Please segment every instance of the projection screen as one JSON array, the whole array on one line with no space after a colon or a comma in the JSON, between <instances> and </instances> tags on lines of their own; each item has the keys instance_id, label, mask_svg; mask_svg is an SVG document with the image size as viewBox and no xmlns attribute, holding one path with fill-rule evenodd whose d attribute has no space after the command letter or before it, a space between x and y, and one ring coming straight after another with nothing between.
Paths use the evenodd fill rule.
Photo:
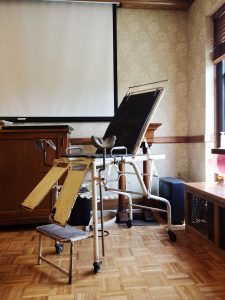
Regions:
<instances>
[{"instance_id":1,"label":"projection screen","mask_svg":"<svg viewBox=\"0 0 225 300\"><path fill-rule=\"evenodd\" d=\"M116 18L115 5L111 4L69 2L57 1L0 1L0 119L14 121L109 121L114 114L117 107L116 45Z\"/></svg>"}]
</instances>

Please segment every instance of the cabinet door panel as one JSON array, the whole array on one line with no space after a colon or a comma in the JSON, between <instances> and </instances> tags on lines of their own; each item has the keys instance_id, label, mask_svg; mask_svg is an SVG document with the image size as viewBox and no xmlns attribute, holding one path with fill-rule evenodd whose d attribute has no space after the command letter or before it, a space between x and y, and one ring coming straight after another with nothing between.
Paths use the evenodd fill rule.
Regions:
<instances>
[{"instance_id":1,"label":"cabinet door panel","mask_svg":"<svg viewBox=\"0 0 225 300\"><path fill-rule=\"evenodd\" d=\"M20 204L46 173L49 168L44 166L44 154L42 150L35 147L37 140L0 140L0 178L1 200L0 211L9 211L20 210ZM48 150L48 160L50 163L53 159L55 154L53 149L49 148ZM39 208L49 208L49 199L45 199Z\"/></svg>"},{"instance_id":2,"label":"cabinet door panel","mask_svg":"<svg viewBox=\"0 0 225 300\"><path fill-rule=\"evenodd\" d=\"M49 217L52 205L50 192L45 198L38 207L31 212L20 207L21 203L47 173L51 166L54 159L59 157L64 153L68 143L67 139L70 128L64 124L57 126L19 126L0 130L0 226L9 225L25 224L32 223L34 224L47 222ZM50 140L56 145L56 152L53 148L44 142L44 146L47 154L39 144L41 139Z\"/></svg>"},{"instance_id":3,"label":"cabinet door panel","mask_svg":"<svg viewBox=\"0 0 225 300\"><path fill-rule=\"evenodd\" d=\"M35 224L40 223L47 222L52 206L51 193L48 194L38 207L31 212L21 208L21 203L41 180L49 170L52 164L54 159L59 157L64 153L68 143L67 137L69 132L69 126L55 126L37 129L29 127L24 130L23 127L7 130L0 130L0 226L5 225L27 224L31 223ZM42 139L51 140L57 147L56 151L48 145L44 144L46 155L44 149L40 145L40 140Z\"/></svg>"}]
</instances>

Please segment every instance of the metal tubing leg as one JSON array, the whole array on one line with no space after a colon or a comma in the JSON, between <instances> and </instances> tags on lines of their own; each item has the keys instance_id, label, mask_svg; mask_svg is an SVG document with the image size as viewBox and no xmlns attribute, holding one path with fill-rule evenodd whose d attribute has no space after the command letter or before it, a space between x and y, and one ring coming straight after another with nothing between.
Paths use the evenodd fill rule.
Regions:
<instances>
[{"instance_id":1,"label":"metal tubing leg","mask_svg":"<svg viewBox=\"0 0 225 300\"><path fill-rule=\"evenodd\" d=\"M167 208L167 216L168 230L171 230L172 225L171 212L171 207L170 203L166 202Z\"/></svg>"},{"instance_id":2,"label":"metal tubing leg","mask_svg":"<svg viewBox=\"0 0 225 300\"><path fill-rule=\"evenodd\" d=\"M101 233L102 249L102 254L103 258L105 256L104 239L104 229L103 212L103 201L101 185L101 172L105 169L100 169L99 172L99 189L100 205L100 210L101 226ZM105 158L105 153L104 156ZM104 163L105 165L105 162Z\"/></svg>"},{"instance_id":3,"label":"metal tubing leg","mask_svg":"<svg viewBox=\"0 0 225 300\"><path fill-rule=\"evenodd\" d=\"M41 261L42 251L42 236L40 232L39 234L39 241L38 256L38 265L40 265L42 260Z\"/></svg>"},{"instance_id":4,"label":"metal tubing leg","mask_svg":"<svg viewBox=\"0 0 225 300\"><path fill-rule=\"evenodd\" d=\"M70 256L69 271L69 284L73 283L72 282L73 269L73 265L74 249L74 242L71 242L70 245Z\"/></svg>"},{"instance_id":5,"label":"metal tubing leg","mask_svg":"<svg viewBox=\"0 0 225 300\"><path fill-rule=\"evenodd\" d=\"M101 221L101 233L102 249L102 256L105 256L105 252L104 241L104 227L103 212L103 204L102 193L100 196L100 205ZM101 185L100 188L101 190Z\"/></svg>"},{"instance_id":6,"label":"metal tubing leg","mask_svg":"<svg viewBox=\"0 0 225 300\"><path fill-rule=\"evenodd\" d=\"M93 244L94 258L94 262L93 264L94 268L94 272L96 273L100 271L100 266L101 264L99 256L99 250L98 231L98 220L97 201L97 190L96 185L98 181L99 178L98 178L96 170L96 166L94 162L92 162L92 201L93 221Z\"/></svg>"},{"instance_id":7,"label":"metal tubing leg","mask_svg":"<svg viewBox=\"0 0 225 300\"><path fill-rule=\"evenodd\" d=\"M165 203L167 208L166 211L164 210L159 210L158 208L158 211L164 211L167 213L167 220L168 228L170 231L172 226L171 215L171 205L169 201L165 198L153 195L150 195L150 199L151 198L155 200L157 200L161 202ZM155 210L157 210L156 208Z\"/></svg>"},{"instance_id":8,"label":"metal tubing leg","mask_svg":"<svg viewBox=\"0 0 225 300\"><path fill-rule=\"evenodd\" d=\"M128 212L129 216L129 220L131 220L132 222L133 218L133 212L132 208L133 204L132 203L132 199L130 195L128 194L130 193L119 191L121 190L110 189L112 188L106 188L107 191L111 191L111 192L116 194L118 195L122 195L128 199L128 204L129 208L128 206L129 214Z\"/></svg>"}]
</instances>

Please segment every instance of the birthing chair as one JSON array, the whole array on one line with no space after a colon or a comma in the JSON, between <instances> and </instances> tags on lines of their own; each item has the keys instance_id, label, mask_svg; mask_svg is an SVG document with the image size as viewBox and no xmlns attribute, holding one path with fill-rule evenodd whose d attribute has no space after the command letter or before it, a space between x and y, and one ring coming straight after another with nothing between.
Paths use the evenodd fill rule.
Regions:
<instances>
[{"instance_id":1,"label":"birthing chair","mask_svg":"<svg viewBox=\"0 0 225 300\"><path fill-rule=\"evenodd\" d=\"M93 232L94 272L100 272L101 262L99 252L98 229L98 201L101 200L101 192L102 186L106 190L115 193L125 195L129 201L130 220L132 223L132 201L131 194L140 194L140 193L112 188L109 185L104 174L106 166L116 166L121 163L128 164L133 168L133 173L137 178L142 191L142 195L146 196L150 202L152 198L165 203L167 207L166 211L168 218L168 233L171 240L175 240L175 235L171 229L171 209L169 201L163 198L151 195L150 190L147 190L143 181L143 177L138 167L138 162L146 161L151 162L157 159L162 159L164 155L153 155L149 152L145 154L138 153L153 114L163 95L167 81L157 82L129 88L114 117L107 128L103 138L94 137L93 141L98 150L94 153L89 153L69 154L55 160L53 166L48 173L22 203L23 207L30 210L34 209L41 202L45 196L57 183L60 178L64 175L65 179L49 218L50 222L55 224L59 227L61 226L65 227L76 199L87 173L91 173L92 223ZM48 233L44 233L46 227L41 232L56 239L56 234ZM146 206L147 209L155 209Z\"/></svg>"}]
</instances>

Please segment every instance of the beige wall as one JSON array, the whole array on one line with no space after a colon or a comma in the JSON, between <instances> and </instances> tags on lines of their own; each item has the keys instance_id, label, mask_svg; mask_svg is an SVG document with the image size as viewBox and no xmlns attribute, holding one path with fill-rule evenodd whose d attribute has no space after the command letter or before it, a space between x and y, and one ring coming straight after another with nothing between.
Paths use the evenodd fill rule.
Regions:
<instances>
[{"instance_id":1,"label":"beige wall","mask_svg":"<svg viewBox=\"0 0 225 300\"><path fill-rule=\"evenodd\" d=\"M157 122L162 122L163 124L157 131L157 135L163 136L174 135L187 135L187 78L186 74L187 62L187 41L186 36L187 20L187 16L185 12L174 12L168 11L146 10L120 9L118 11L118 75L119 99L121 100L126 91L129 86L166 79L170 80L169 81L165 94L154 116L152 121Z\"/></svg>"}]
</instances>

